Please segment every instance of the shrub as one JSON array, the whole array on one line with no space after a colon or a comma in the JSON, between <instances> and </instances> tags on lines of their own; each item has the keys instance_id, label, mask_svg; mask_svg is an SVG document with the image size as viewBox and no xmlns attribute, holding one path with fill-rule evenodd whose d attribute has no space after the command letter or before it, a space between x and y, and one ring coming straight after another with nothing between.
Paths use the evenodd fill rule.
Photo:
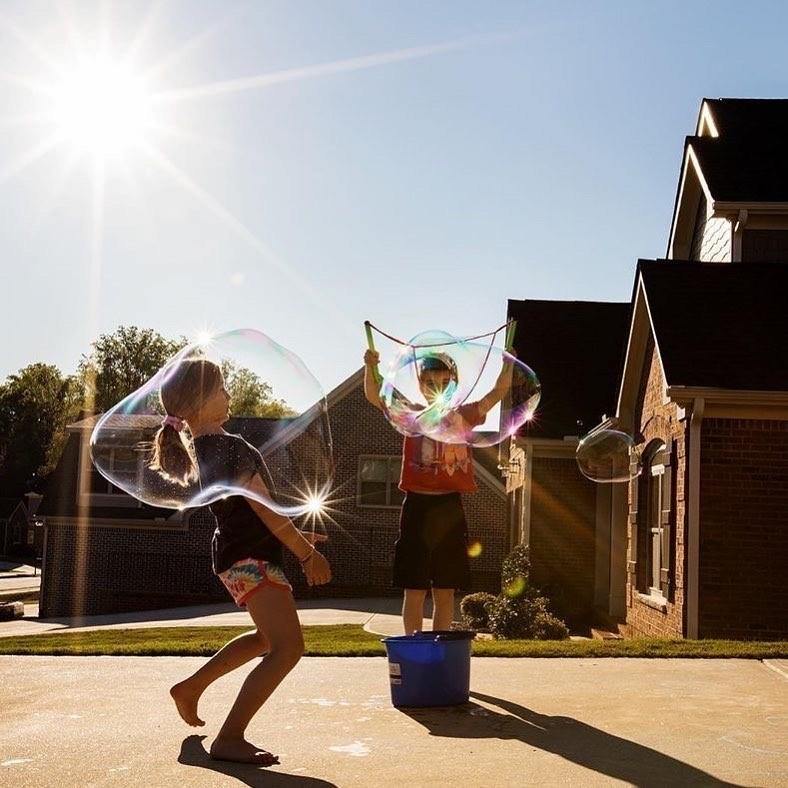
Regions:
<instances>
[{"instance_id":1,"label":"shrub","mask_svg":"<svg viewBox=\"0 0 788 788\"><path fill-rule=\"evenodd\" d=\"M499 639L537 639L541 640L554 639L559 640L568 638L568 630L565 624L549 612L547 600L543 597L530 597L522 596L515 598L502 594L488 605L490 631Z\"/></svg>"},{"instance_id":2,"label":"shrub","mask_svg":"<svg viewBox=\"0 0 788 788\"><path fill-rule=\"evenodd\" d=\"M460 606L461 613L464 626L471 630L480 631L487 631L489 626L489 604L496 602L496 597L492 594L485 592L480 592L467 595L462 599Z\"/></svg>"},{"instance_id":3,"label":"shrub","mask_svg":"<svg viewBox=\"0 0 788 788\"><path fill-rule=\"evenodd\" d=\"M520 597L533 598L538 596L538 591L530 585L530 573L531 567L528 547L523 545L517 545L504 560L502 565L501 586L503 594L512 597Z\"/></svg>"}]
</instances>

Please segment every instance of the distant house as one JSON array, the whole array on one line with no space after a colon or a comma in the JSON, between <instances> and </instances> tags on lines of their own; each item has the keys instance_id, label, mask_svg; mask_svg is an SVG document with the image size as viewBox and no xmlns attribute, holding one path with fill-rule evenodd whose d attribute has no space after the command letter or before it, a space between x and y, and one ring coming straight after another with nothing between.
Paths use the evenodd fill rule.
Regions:
<instances>
[{"instance_id":1,"label":"distant house","mask_svg":"<svg viewBox=\"0 0 788 788\"><path fill-rule=\"evenodd\" d=\"M41 556L43 547L43 532L42 523L36 518L36 512L42 497L34 493L28 493L22 500L16 499L0 499L0 545L2 557L34 561Z\"/></svg>"},{"instance_id":2,"label":"distant house","mask_svg":"<svg viewBox=\"0 0 788 788\"><path fill-rule=\"evenodd\" d=\"M210 569L210 541L214 526L213 516L204 508L179 512L147 506L116 489L91 464L87 445L96 417L70 426L66 447L51 480L39 512L46 522L46 542L40 606L41 616L97 613L173 606L229 599ZM286 570L299 595L354 595L391 593L391 564L398 525L401 494L398 487L402 438L363 397L363 376L360 370L334 389L327 397L334 442L335 475L328 531L331 540L323 548L331 562L334 578L330 586L313 590L305 586L297 562L288 558ZM472 539L482 542L482 555L472 559L474 588L499 588L501 561L510 547L505 489L497 472L497 452L487 450L476 453L476 470L480 490L465 500ZM268 429L264 419L233 419L227 427L259 445L259 432ZM140 474L141 454L122 449L135 443L130 437L118 444L117 455L109 460ZM146 425L117 424L116 428L139 429Z\"/></svg>"},{"instance_id":3,"label":"distant house","mask_svg":"<svg viewBox=\"0 0 788 788\"><path fill-rule=\"evenodd\" d=\"M523 518L522 539L532 547L534 572L549 588L557 577L556 605L581 618L588 613L590 539L594 539L594 617L631 635L784 639L788 634L788 572L788 310L784 304L788 283L788 100L704 99L694 135L686 139L668 246L668 260L638 262L631 305L607 325L602 319L605 308L611 316L618 305L586 305L586 317L560 302L510 302L509 315L529 321L535 335L519 351L541 375L545 392L544 408L530 428L511 442L509 488L516 512ZM577 433L613 427L634 435L641 473L628 485L590 486L569 470ZM546 550L533 517L551 524L546 530L568 568ZM590 376L583 360L598 357L605 381ZM553 465L539 474L539 453L551 452ZM548 514L537 514L539 495ZM575 414L582 427L572 433Z\"/></svg>"}]
</instances>

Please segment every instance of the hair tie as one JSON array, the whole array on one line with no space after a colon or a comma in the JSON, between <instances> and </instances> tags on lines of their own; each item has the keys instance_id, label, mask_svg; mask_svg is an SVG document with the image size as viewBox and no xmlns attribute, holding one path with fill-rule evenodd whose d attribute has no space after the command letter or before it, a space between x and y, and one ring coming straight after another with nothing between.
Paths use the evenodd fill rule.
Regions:
<instances>
[{"instance_id":1,"label":"hair tie","mask_svg":"<svg viewBox=\"0 0 788 788\"><path fill-rule=\"evenodd\" d=\"M181 432L185 426L185 422L177 416L167 414L162 422L162 427L169 426L173 428L177 432Z\"/></svg>"}]
</instances>

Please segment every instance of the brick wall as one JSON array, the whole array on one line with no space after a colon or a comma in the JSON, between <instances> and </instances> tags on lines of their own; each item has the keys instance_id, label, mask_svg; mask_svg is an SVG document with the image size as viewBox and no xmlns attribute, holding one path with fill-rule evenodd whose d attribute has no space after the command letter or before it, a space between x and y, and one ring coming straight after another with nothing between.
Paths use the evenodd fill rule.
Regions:
<instances>
[{"instance_id":1,"label":"brick wall","mask_svg":"<svg viewBox=\"0 0 788 788\"><path fill-rule=\"evenodd\" d=\"M574 458L554 458L534 457L531 478L530 550L532 583L547 594L556 613L574 625L590 622L593 609L594 589L594 548L596 508L596 486L580 474Z\"/></svg>"},{"instance_id":2,"label":"brick wall","mask_svg":"<svg viewBox=\"0 0 788 788\"><path fill-rule=\"evenodd\" d=\"M644 570L647 545L647 531L644 488L647 481L644 474L636 481L640 485L639 506L636 524L630 520L628 527L628 557L630 570L627 574L626 603L626 633L630 635L682 637L684 633L686 514L685 496L686 484L686 445L687 425L680 420L677 406L671 403L663 404L665 381L659 358L652 341L648 349L636 415L636 423L642 439L637 447L641 453L656 440L670 447L673 479L671 501L671 591L668 597L666 613L648 606L639 594L647 591L648 582ZM632 493L630 492L630 509L632 509Z\"/></svg>"},{"instance_id":3,"label":"brick wall","mask_svg":"<svg viewBox=\"0 0 788 788\"><path fill-rule=\"evenodd\" d=\"M702 422L700 495L699 633L703 637L758 639L788 638L788 452L788 421L742 420L707 418Z\"/></svg>"},{"instance_id":4,"label":"brick wall","mask_svg":"<svg viewBox=\"0 0 788 788\"><path fill-rule=\"evenodd\" d=\"M208 512L198 511L191 516L184 530L159 527L108 527L47 524L45 567L41 586L40 615L47 617L96 614L159 608L226 600L226 594L219 580L212 574L210 560L210 541L215 522Z\"/></svg>"},{"instance_id":5,"label":"brick wall","mask_svg":"<svg viewBox=\"0 0 788 788\"><path fill-rule=\"evenodd\" d=\"M227 594L210 569L210 540L214 525L211 514L205 510L191 514L186 530L151 527L74 527L49 522L46 550L46 570L42 587L42 615L53 616L158 608L208 601L227 601ZM378 412L367 403L359 385L332 407L330 414L336 466L334 493L330 510L335 522L326 525L330 540L321 547L331 562L334 579L330 585L314 589L306 586L298 563L291 557L286 558L286 571L298 596L348 596L395 593L390 580L394 545L399 525L399 508L359 508L357 500L358 455L366 454L401 456L402 439ZM482 555L471 560L473 589L499 589L501 564L508 545L507 505L504 493L497 493L480 481L479 492L464 499L471 537L482 541ZM309 453L308 441L294 450ZM84 566L81 577L75 577L75 567ZM82 600L80 611L73 609Z\"/></svg>"}]
</instances>

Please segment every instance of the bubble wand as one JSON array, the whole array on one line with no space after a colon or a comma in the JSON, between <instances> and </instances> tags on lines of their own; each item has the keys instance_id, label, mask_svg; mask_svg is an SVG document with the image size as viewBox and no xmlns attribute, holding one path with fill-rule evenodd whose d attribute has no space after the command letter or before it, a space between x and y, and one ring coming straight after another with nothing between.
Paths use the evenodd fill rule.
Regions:
<instances>
[{"instance_id":1,"label":"bubble wand","mask_svg":"<svg viewBox=\"0 0 788 788\"><path fill-rule=\"evenodd\" d=\"M517 326L517 321L513 319L508 322L507 327L505 338L505 343L504 350L509 353L513 348L514 340L515 335Z\"/></svg>"},{"instance_id":2,"label":"bubble wand","mask_svg":"<svg viewBox=\"0 0 788 788\"><path fill-rule=\"evenodd\" d=\"M367 339L368 349L373 352L377 352L374 344L374 340L372 332L372 323L367 319L364 324ZM373 374L378 387L382 382L382 376L379 371L378 365L376 364L373 369Z\"/></svg>"}]
</instances>

